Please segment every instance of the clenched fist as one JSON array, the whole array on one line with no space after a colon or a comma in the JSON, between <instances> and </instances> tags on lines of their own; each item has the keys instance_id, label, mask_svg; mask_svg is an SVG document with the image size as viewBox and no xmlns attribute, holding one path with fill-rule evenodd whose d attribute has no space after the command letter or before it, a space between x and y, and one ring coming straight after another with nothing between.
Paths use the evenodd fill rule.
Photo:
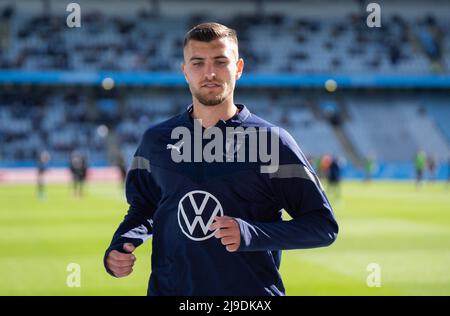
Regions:
<instances>
[{"instance_id":1,"label":"clenched fist","mask_svg":"<svg viewBox=\"0 0 450 316\"><path fill-rule=\"evenodd\" d=\"M240 245L241 238L239 225L237 221L233 217L225 216L220 217L215 217L215 222L211 224L209 229L212 231L217 230L215 234L216 238L221 240L221 243L225 246L227 251L234 252L238 250Z\"/></svg>"},{"instance_id":2,"label":"clenched fist","mask_svg":"<svg viewBox=\"0 0 450 316\"><path fill-rule=\"evenodd\" d=\"M108 255L106 259L106 265L109 270L114 274L114 276L119 278L127 276L132 273L134 264L137 258L131 253L136 249L134 245L130 243L125 243L122 248L128 253L122 253L116 250L112 250Z\"/></svg>"}]
</instances>

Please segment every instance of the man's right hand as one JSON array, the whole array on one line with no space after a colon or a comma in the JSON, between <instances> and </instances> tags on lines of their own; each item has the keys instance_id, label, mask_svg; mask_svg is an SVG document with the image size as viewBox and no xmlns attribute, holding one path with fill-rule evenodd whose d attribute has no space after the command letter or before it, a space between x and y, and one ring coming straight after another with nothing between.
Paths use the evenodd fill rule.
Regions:
<instances>
[{"instance_id":1,"label":"man's right hand","mask_svg":"<svg viewBox=\"0 0 450 316\"><path fill-rule=\"evenodd\" d=\"M116 250L112 250L108 255L106 259L106 263L107 267L114 275L114 276L119 278L127 276L132 273L134 264L137 258L131 253L136 249L134 245L130 243L124 243L123 248L126 253L122 253Z\"/></svg>"}]
</instances>

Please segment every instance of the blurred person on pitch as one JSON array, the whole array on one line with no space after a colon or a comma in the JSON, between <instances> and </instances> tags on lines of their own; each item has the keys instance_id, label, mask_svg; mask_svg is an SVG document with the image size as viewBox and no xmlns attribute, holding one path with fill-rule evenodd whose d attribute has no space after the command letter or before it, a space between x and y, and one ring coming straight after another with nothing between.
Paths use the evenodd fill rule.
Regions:
<instances>
[{"instance_id":1,"label":"blurred person on pitch","mask_svg":"<svg viewBox=\"0 0 450 316\"><path fill-rule=\"evenodd\" d=\"M364 182L370 182L372 178L374 170L375 170L375 162L374 158L373 158L369 156L369 157L366 158L364 162Z\"/></svg>"},{"instance_id":2,"label":"blurred person on pitch","mask_svg":"<svg viewBox=\"0 0 450 316\"><path fill-rule=\"evenodd\" d=\"M415 162L416 180L416 187L418 188L420 187L422 183L425 170L426 169L427 159L426 155L424 151L421 150L416 153L414 164Z\"/></svg>"},{"instance_id":3,"label":"blurred person on pitch","mask_svg":"<svg viewBox=\"0 0 450 316\"><path fill-rule=\"evenodd\" d=\"M330 198L338 202L340 201L341 193L340 183L341 181L341 169L339 161L337 157L333 157L329 166L328 171L327 177L328 181L328 191Z\"/></svg>"},{"instance_id":4,"label":"blurred person on pitch","mask_svg":"<svg viewBox=\"0 0 450 316\"><path fill-rule=\"evenodd\" d=\"M320 158L319 167L319 177L322 179L326 179L328 178L329 170L333 157L327 153Z\"/></svg>"},{"instance_id":5,"label":"blurred person on pitch","mask_svg":"<svg viewBox=\"0 0 450 316\"><path fill-rule=\"evenodd\" d=\"M82 198L84 191L84 187L88 172L88 164L86 159L80 152L76 150L72 152L70 162L70 170L72 175L73 185L73 193L76 198Z\"/></svg>"},{"instance_id":6,"label":"blurred person on pitch","mask_svg":"<svg viewBox=\"0 0 450 316\"><path fill-rule=\"evenodd\" d=\"M434 182L436 180L437 164L436 160L433 155L430 155L427 160L427 165L429 174L429 178L431 182Z\"/></svg>"},{"instance_id":7,"label":"blurred person on pitch","mask_svg":"<svg viewBox=\"0 0 450 316\"><path fill-rule=\"evenodd\" d=\"M184 40L184 60L182 70L191 92L193 102L184 112L148 129L142 138L128 173L126 184L127 199L130 206L127 215L116 231L104 257L106 271L116 277L124 277L132 273L136 258L133 251L152 236L152 265L147 295L179 295L186 296L237 295L276 296L286 295L279 271L281 260L281 250L323 247L331 245L337 237L338 227L331 207L318 178L293 138L284 130L254 115L244 104L234 104L234 88L243 71L244 61L239 57L236 31L217 23L203 23L190 30ZM236 161L239 143L227 147L229 137L236 138L240 135L260 139L259 145L270 145L277 161L269 171L262 161ZM217 160L207 161L202 158L192 161L192 157L203 153L211 143L201 135L214 130L214 140L221 142L214 150ZM261 147L241 143L241 148L255 152ZM174 140L172 133L181 131L186 138ZM283 208L292 218L289 222L282 219ZM178 155L185 155L188 160L176 161ZM250 134L242 135L250 128ZM274 142L267 143L269 136Z\"/></svg>"},{"instance_id":8,"label":"blurred person on pitch","mask_svg":"<svg viewBox=\"0 0 450 316\"><path fill-rule=\"evenodd\" d=\"M44 150L38 154L37 165L37 190L38 198L41 199L45 199L46 196L45 191L45 172L46 174L48 164L51 158L49 152Z\"/></svg>"}]
</instances>

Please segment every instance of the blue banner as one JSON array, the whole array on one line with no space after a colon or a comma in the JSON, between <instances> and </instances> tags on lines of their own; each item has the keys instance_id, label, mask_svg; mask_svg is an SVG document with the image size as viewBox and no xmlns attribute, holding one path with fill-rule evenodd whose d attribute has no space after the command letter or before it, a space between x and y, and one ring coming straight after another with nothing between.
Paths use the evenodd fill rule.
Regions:
<instances>
[{"instance_id":1,"label":"blue banner","mask_svg":"<svg viewBox=\"0 0 450 316\"><path fill-rule=\"evenodd\" d=\"M324 88L327 80L334 80L338 88L374 87L379 88L439 88L446 89L450 88L450 74L444 75L390 75L356 74L352 75L316 74L244 74L237 84L241 87L275 87L298 88L303 87ZM116 86L156 86L179 87L187 86L184 77L181 73L147 72L80 72L58 71L20 71L0 70L0 84L27 84L58 85L63 84L101 85L105 78L111 78Z\"/></svg>"}]
</instances>

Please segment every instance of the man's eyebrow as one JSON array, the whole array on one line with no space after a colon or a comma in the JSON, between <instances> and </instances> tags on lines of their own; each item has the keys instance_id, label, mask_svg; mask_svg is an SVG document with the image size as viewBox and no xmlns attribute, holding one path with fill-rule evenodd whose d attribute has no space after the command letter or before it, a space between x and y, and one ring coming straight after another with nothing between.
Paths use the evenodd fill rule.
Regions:
<instances>
[{"instance_id":1,"label":"man's eyebrow","mask_svg":"<svg viewBox=\"0 0 450 316\"><path fill-rule=\"evenodd\" d=\"M202 61L206 59L202 57L201 57L194 56L190 58L189 61L193 61L195 60ZM213 57L213 59L230 59L226 56L224 55L221 55Z\"/></svg>"},{"instance_id":2,"label":"man's eyebrow","mask_svg":"<svg viewBox=\"0 0 450 316\"><path fill-rule=\"evenodd\" d=\"M206 59L205 58L199 57L193 56L195 57L191 57L189 60L189 61L198 60L202 61Z\"/></svg>"}]
</instances>

